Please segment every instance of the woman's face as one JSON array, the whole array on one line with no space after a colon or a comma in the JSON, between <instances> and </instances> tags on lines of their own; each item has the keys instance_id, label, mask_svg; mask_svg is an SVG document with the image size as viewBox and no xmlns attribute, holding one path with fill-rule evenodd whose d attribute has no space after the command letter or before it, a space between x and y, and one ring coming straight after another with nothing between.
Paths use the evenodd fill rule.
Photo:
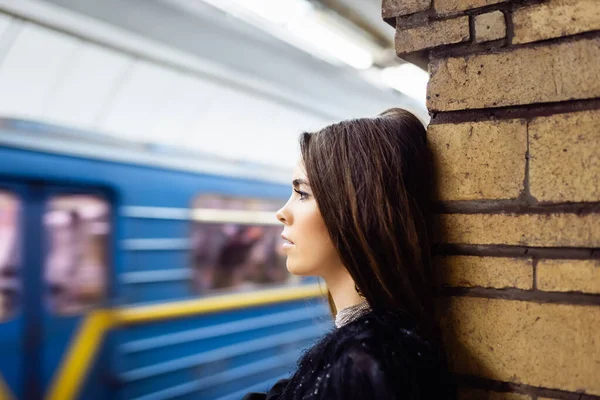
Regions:
<instances>
[{"instance_id":1,"label":"woman's face","mask_svg":"<svg viewBox=\"0 0 600 400\"><path fill-rule=\"evenodd\" d=\"M332 243L323 219L318 209L316 201L312 193L305 171L303 163L299 161L294 170L293 177L293 190L290 198L287 202L277 213L277 218L285 225L282 234L284 238L283 250L287 257L287 270L294 275L326 276L334 269L339 268L342 264L340 259Z\"/></svg>"}]
</instances>

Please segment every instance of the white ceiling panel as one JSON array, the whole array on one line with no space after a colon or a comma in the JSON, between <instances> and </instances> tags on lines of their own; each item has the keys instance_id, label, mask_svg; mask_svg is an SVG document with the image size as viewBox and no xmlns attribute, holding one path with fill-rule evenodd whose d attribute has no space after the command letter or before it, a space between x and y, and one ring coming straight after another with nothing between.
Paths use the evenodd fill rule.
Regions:
<instances>
[{"instance_id":1,"label":"white ceiling panel","mask_svg":"<svg viewBox=\"0 0 600 400\"><path fill-rule=\"evenodd\" d=\"M299 154L298 137L301 132L318 130L328 124L329 122L301 112L292 110L277 104L268 105L264 100L258 100L254 106L256 107L246 119L246 125L250 131L256 132L252 146L251 157L257 162L268 160L268 163L286 167L290 167L294 165ZM240 157L248 157L248 151L241 147L236 155ZM269 109L270 113L266 115L262 113L260 109Z\"/></svg>"},{"instance_id":2,"label":"white ceiling panel","mask_svg":"<svg viewBox=\"0 0 600 400\"><path fill-rule=\"evenodd\" d=\"M139 61L133 66L114 97L102 116L96 128L130 139L146 141L159 118L160 112L170 100L168 96L169 90L176 85L177 74L162 67Z\"/></svg>"},{"instance_id":3,"label":"white ceiling panel","mask_svg":"<svg viewBox=\"0 0 600 400\"><path fill-rule=\"evenodd\" d=\"M19 34L21 30L25 25L25 23L23 20L9 16L4 14L0 14L0 66L6 57L16 38Z\"/></svg>"},{"instance_id":4,"label":"white ceiling panel","mask_svg":"<svg viewBox=\"0 0 600 400\"><path fill-rule=\"evenodd\" d=\"M151 129L149 139L166 144L186 146L186 135L195 121L202 115L208 112L211 107L211 101L218 89L218 87L193 76L185 74L177 74L175 78L174 84L168 91L168 102L162 106L155 124Z\"/></svg>"},{"instance_id":5,"label":"white ceiling panel","mask_svg":"<svg viewBox=\"0 0 600 400\"><path fill-rule=\"evenodd\" d=\"M9 27L12 21L12 18L4 14L0 14L0 38L2 38L4 34Z\"/></svg>"},{"instance_id":6,"label":"white ceiling panel","mask_svg":"<svg viewBox=\"0 0 600 400\"><path fill-rule=\"evenodd\" d=\"M246 148L248 152L251 148L254 136L262 133L249 128L247 121L251 116L252 102L257 99L223 87L216 95L211 96L211 109L199 116L199 117L188 135L191 145L200 150L222 156L235 158L239 148ZM264 110L265 114L270 110Z\"/></svg>"},{"instance_id":7,"label":"white ceiling panel","mask_svg":"<svg viewBox=\"0 0 600 400\"><path fill-rule=\"evenodd\" d=\"M133 62L132 58L98 46L88 44L78 49L69 67L68 72L47 101L43 116L54 123L85 129L90 128L107 102L124 74Z\"/></svg>"},{"instance_id":8,"label":"white ceiling panel","mask_svg":"<svg viewBox=\"0 0 600 400\"><path fill-rule=\"evenodd\" d=\"M15 39L0 68L0 94L0 115L29 118L41 118L45 103L58 83L77 47L82 45L80 41L72 37L32 24L26 24Z\"/></svg>"},{"instance_id":9,"label":"white ceiling panel","mask_svg":"<svg viewBox=\"0 0 600 400\"><path fill-rule=\"evenodd\" d=\"M294 111L280 104L227 89L222 89L217 97L212 99L210 112L203 113L194 126L187 134L189 145L199 150L229 158L239 159L288 167L295 165L297 154L297 137L304 130L314 130L322 127L328 122L298 111Z\"/></svg>"}]
</instances>

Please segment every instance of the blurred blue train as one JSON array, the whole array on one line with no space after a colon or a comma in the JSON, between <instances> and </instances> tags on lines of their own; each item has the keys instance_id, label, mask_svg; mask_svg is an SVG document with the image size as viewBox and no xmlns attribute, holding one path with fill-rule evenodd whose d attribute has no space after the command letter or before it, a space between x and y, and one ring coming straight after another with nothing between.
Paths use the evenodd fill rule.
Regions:
<instances>
[{"instance_id":1,"label":"blurred blue train","mask_svg":"<svg viewBox=\"0 0 600 400\"><path fill-rule=\"evenodd\" d=\"M273 213L288 198L290 189L273 169L169 151L25 121L5 119L0 121L0 399L202 399L237 400L249 391L260 391L291 372L301 351L332 326L318 281L298 279L287 273L279 242L280 229Z\"/></svg>"}]
</instances>

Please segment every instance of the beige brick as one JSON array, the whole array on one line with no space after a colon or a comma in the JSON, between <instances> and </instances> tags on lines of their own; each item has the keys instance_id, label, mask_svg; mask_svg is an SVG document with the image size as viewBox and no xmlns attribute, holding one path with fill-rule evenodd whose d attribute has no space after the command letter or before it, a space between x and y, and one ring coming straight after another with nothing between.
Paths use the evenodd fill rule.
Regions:
<instances>
[{"instance_id":1,"label":"beige brick","mask_svg":"<svg viewBox=\"0 0 600 400\"><path fill-rule=\"evenodd\" d=\"M525 104L592 98L600 96L600 79L598 79L597 66L600 59L600 39L596 38L513 50L505 52L434 60L430 63L431 78L428 87L428 109L435 111L486 108Z\"/></svg>"},{"instance_id":2,"label":"beige brick","mask_svg":"<svg viewBox=\"0 0 600 400\"><path fill-rule=\"evenodd\" d=\"M570 391L584 391L589 394L600 394L600 320L600 307L533 303L529 302L469 297L455 297L447 299L440 311L442 329L449 350L450 366L456 373L473 375L495 380Z\"/></svg>"},{"instance_id":3,"label":"beige brick","mask_svg":"<svg viewBox=\"0 0 600 400\"><path fill-rule=\"evenodd\" d=\"M557 291L564 292L573 291L600 294L600 260L540 260L537 265L537 289L545 291Z\"/></svg>"},{"instance_id":4,"label":"beige brick","mask_svg":"<svg viewBox=\"0 0 600 400\"><path fill-rule=\"evenodd\" d=\"M506 35L506 24L504 14L500 11L496 11L475 16L474 27L475 25L475 42L482 42L503 39Z\"/></svg>"},{"instance_id":5,"label":"beige brick","mask_svg":"<svg viewBox=\"0 0 600 400\"><path fill-rule=\"evenodd\" d=\"M523 400L529 400L532 398L526 395L514 393L484 391L484 390L469 388L464 388L460 387L458 393L458 399L461 400Z\"/></svg>"},{"instance_id":6,"label":"beige brick","mask_svg":"<svg viewBox=\"0 0 600 400\"><path fill-rule=\"evenodd\" d=\"M430 9L432 0L383 0L382 5L382 18L390 18L407 15L423 11Z\"/></svg>"},{"instance_id":7,"label":"beige brick","mask_svg":"<svg viewBox=\"0 0 600 400\"><path fill-rule=\"evenodd\" d=\"M572 35L584 32L600 29L600 1L596 0L551 0L547 2L515 10L512 16L514 27L513 43L527 43L547 39Z\"/></svg>"},{"instance_id":8,"label":"beige brick","mask_svg":"<svg viewBox=\"0 0 600 400\"><path fill-rule=\"evenodd\" d=\"M530 123L528 129L530 145L530 154L529 181L531 194L539 201L571 202L600 201L600 110L594 110L535 118Z\"/></svg>"},{"instance_id":9,"label":"beige brick","mask_svg":"<svg viewBox=\"0 0 600 400\"><path fill-rule=\"evenodd\" d=\"M438 215L438 226L437 233L439 237L437 241L443 243L492 245L497 244L548 247L600 247L600 214L576 215L578 214L444 214Z\"/></svg>"},{"instance_id":10,"label":"beige brick","mask_svg":"<svg viewBox=\"0 0 600 400\"><path fill-rule=\"evenodd\" d=\"M439 269L443 284L448 286L459 287L472 287L503 288L512 287L527 290L533 289L533 269L531 259L525 258L488 257L472 256L440 256L435 258L435 264Z\"/></svg>"},{"instance_id":11,"label":"beige brick","mask_svg":"<svg viewBox=\"0 0 600 400\"><path fill-rule=\"evenodd\" d=\"M442 45L457 43L469 40L470 37L468 16L465 16L447 20L430 22L426 25L413 28L405 29L399 27L396 30L395 43L397 54L404 54L435 47Z\"/></svg>"},{"instance_id":12,"label":"beige brick","mask_svg":"<svg viewBox=\"0 0 600 400\"><path fill-rule=\"evenodd\" d=\"M525 170L527 143L526 124L524 120L509 120L472 123L429 125L427 135L436 165L438 198L442 200L507 199L517 198L523 189Z\"/></svg>"},{"instance_id":13,"label":"beige brick","mask_svg":"<svg viewBox=\"0 0 600 400\"><path fill-rule=\"evenodd\" d=\"M445 15L457 13L468 10L485 6L504 2L505 0L434 0L434 7L437 14L441 15Z\"/></svg>"}]
</instances>

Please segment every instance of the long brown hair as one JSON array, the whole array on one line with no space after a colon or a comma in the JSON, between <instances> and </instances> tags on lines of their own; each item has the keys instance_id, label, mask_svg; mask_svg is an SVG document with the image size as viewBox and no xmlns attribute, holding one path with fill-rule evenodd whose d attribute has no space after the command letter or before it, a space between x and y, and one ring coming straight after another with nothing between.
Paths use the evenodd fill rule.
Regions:
<instances>
[{"instance_id":1,"label":"long brown hair","mask_svg":"<svg viewBox=\"0 0 600 400\"><path fill-rule=\"evenodd\" d=\"M431 159L426 142L426 131L417 117L404 109L390 109L376 117L350 120L334 124L316 132L302 134L300 138L301 154L311 187L329 234L342 262L373 309L401 311L428 326L433 320L433 284L430 243L432 183ZM334 317L337 311L328 292L329 303Z\"/></svg>"}]
</instances>

